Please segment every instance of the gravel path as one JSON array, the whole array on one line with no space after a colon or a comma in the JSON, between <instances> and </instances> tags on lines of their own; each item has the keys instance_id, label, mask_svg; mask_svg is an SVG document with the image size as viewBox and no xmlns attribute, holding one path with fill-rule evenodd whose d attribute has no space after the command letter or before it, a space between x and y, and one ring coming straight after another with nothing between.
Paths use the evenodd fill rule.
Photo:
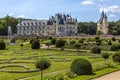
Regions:
<instances>
[{"instance_id":1,"label":"gravel path","mask_svg":"<svg viewBox=\"0 0 120 80\"><path fill-rule=\"evenodd\" d=\"M92 80L120 80L120 71L116 71L116 72L111 73L97 78Z\"/></svg>"}]
</instances>

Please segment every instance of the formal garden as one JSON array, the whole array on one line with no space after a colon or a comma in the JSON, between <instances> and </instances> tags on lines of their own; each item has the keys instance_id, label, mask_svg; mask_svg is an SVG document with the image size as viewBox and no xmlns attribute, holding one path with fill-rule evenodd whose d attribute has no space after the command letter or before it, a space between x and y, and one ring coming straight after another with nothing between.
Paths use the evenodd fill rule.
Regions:
<instances>
[{"instance_id":1,"label":"formal garden","mask_svg":"<svg viewBox=\"0 0 120 80\"><path fill-rule=\"evenodd\" d=\"M0 44L0 80L89 80L103 75L112 72L119 70L120 70L120 64L119 66L120 58L120 39L115 37L109 38L92 37L88 38L55 38L51 37L45 38L34 37L32 38L16 38L11 40L11 42L15 42L14 46L9 44L7 39L1 39Z\"/></svg>"}]
</instances>

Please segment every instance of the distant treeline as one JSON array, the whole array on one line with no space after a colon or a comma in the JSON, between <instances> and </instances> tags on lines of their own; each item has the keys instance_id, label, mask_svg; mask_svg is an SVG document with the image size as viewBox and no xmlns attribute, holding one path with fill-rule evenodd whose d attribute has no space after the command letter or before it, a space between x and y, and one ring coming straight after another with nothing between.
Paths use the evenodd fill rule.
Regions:
<instances>
[{"instance_id":1,"label":"distant treeline","mask_svg":"<svg viewBox=\"0 0 120 80\"><path fill-rule=\"evenodd\" d=\"M8 30L8 26L11 26L13 34L14 33L18 32L17 31L17 28L16 27L18 23L18 18L12 17L7 15L6 17L2 18L0 18L0 35L7 35ZM97 23L95 22L79 22L78 25L78 33L82 33L90 35L95 35L96 33L97 27ZM119 20L115 22L109 22L109 33L112 35L120 35L120 20Z\"/></svg>"},{"instance_id":2,"label":"distant treeline","mask_svg":"<svg viewBox=\"0 0 120 80\"><path fill-rule=\"evenodd\" d=\"M97 23L93 22L79 22L78 25L78 33L82 33L91 35L95 35L97 30ZM109 22L109 34L112 35L120 35L120 20L119 20L115 22Z\"/></svg>"}]
</instances>

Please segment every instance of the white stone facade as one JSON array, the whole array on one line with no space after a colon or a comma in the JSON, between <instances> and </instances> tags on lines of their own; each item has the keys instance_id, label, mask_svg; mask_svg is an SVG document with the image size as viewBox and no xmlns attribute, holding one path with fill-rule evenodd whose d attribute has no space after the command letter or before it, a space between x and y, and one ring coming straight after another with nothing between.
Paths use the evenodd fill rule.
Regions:
<instances>
[{"instance_id":1,"label":"white stone facade","mask_svg":"<svg viewBox=\"0 0 120 80\"><path fill-rule=\"evenodd\" d=\"M56 14L53 18L53 16L48 20L19 20L19 22L17 26L17 32L18 36L63 36L76 35L77 33L77 19L70 18L72 17L69 15L60 14Z\"/></svg>"}]
</instances>

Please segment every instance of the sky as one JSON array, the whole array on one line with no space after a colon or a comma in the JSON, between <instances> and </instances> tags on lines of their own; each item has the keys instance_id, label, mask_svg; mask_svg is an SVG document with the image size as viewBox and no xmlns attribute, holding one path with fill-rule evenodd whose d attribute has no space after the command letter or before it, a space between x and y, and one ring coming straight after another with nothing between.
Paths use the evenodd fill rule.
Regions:
<instances>
[{"instance_id":1,"label":"sky","mask_svg":"<svg viewBox=\"0 0 120 80\"><path fill-rule=\"evenodd\" d=\"M42 20L43 19L47 19L52 16L53 16L57 13L70 14L73 18L77 18L79 22L87 22L92 21L97 22L99 20L101 12L104 11L108 17L108 21L116 21L120 19L120 0L0 0L0 18L5 17L7 15L19 18L19 17L33 19L38 19Z\"/></svg>"}]
</instances>

